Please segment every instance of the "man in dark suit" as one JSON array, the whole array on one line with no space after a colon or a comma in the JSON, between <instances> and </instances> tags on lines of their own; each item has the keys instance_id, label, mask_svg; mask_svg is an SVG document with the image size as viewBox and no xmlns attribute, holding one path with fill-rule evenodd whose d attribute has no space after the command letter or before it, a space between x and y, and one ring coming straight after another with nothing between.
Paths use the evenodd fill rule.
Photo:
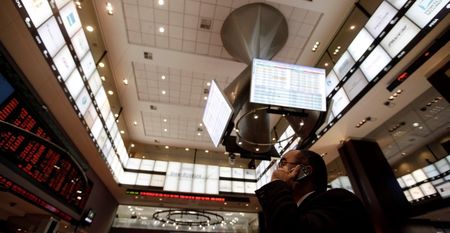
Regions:
<instances>
[{"instance_id":1,"label":"man in dark suit","mask_svg":"<svg viewBox=\"0 0 450 233\"><path fill-rule=\"evenodd\" d=\"M326 192L327 186L327 172L325 164L321 156L314 152L307 150L294 150L285 154L279 162L278 167L272 174L272 181L255 192L262 207L265 218L268 231L272 233L284 233L288 232L309 233L373 233L374 231L366 211L359 199L352 193L343 189L332 189Z\"/></svg>"}]
</instances>

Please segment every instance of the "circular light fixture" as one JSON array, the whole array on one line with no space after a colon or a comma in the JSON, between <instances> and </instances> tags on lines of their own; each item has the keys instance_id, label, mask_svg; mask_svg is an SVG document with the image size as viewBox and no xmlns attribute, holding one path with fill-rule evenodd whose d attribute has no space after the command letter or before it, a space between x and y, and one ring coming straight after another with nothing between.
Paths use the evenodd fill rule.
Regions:
<instances>
[{"instance_id":1,"label":"circular light fixture","mask_svg":"<svg viewBox=\"0 0 450 233\"><path fill-rule=\"evenodd\" d=\"M106 65L102 62L101 61L98 65L100 66L98 67L104 68L105 66Z\"/></svg>"},{"instance_id":2,"label":"circular light fixture","mask_svg":"<svg viewBox=\"0 0 450 233\"><path fill-rule=\"evenodd\" d=\"M108 90L108 94L111 95L115 94L114 93L112 90Z\"/></svg>"},{"instance_id":3,"label":"circular light fixture","mask_svg":"<svg viewBox=\"0 0 450 233\"><path fill-rule=\"evenodd\" d=\"M159 26L159 31L160 33L164 33L165 32L165 28L161 26L160 28Z\"/></svg>"},{"instance_id":4,"label":"circular light fixture","mask_svg":"<svg viewBox=\"0 0 450 233\"><path fill-rule=\"evenodd\" d=\"M350 30L353 30L357 27L355 25L351 25L350 28Z\"/></svg>"},{"instance_id":5,"label":"circular light fixture","mask_svg":"<svg viewBox=\"0 0 450 233\"><path fill-rule=\"evenodd\" d=\"M164 0L158 0L158 4L161 6L165 4Z\"/></svg>"},{"instance_id":6,"label":"circular light fixture","mask_svg":"<svg viewBox=\"0 0 450 233\"><path fill-rule=\"evenodd\" d=\"M166 78L165 74L164 76L163 74L161 77L162 80L165 80Z\"/></svg>"},{"instance_id":7,"label":"circular light fixture","mask_svg":"<svg viewBox=\"0 0 450 233\"><path fill-rule=\"evenodd\" d=\"M169 145L168 147L166 144L165 149L169 149Z\"/></svg>"},{"instance_id":8,"label":"circular light fixture","mask_svg":"<svg viewBox=\"0 0 450 233\"><path fill-rule=\"evenodd\" d=\"M93 32L94 31L94 27L93 27L89 25L87 27L86 25L86 30L89 32Z\"/></svg>"},{"instance_id":9,"label":"circular light fixture","mask_svg":"<svg viewBox=\"0 0 450 233\"><path fill-rule=\"evenodd\" d=\"M128 85L128 79L123 79L123 83L126 85Z\"/></svg>"}]
</instances>

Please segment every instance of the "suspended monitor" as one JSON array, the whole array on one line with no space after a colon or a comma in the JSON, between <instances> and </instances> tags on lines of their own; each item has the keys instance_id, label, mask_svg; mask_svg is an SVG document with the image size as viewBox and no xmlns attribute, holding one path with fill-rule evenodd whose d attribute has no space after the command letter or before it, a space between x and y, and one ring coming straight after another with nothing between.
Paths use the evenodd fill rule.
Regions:
<instances>
[{"instance_id":1,"label":"suspended monitor","mask_svg":"<svg viewBox=\"0 0 450 233\"><path fill-rule=\"evenodd\" d=\"M250 96L250 102L255 103L295 108L322 111L326 111L325 69L289 64L257 59L253 60L251 83Z\"/></svg>"},{"instance_id":2,"label":"suspended monitor","mask_svg":"<svg viewBox=\"0 0 450 233\"><path fill-rule=\"evenodd\" d=\"M216 82L212 80L207 101L204 112L203 117L203 122L213 142L216 147L218 146L223 136L233 112L232 106L219 88Z\"/></svg>"}]
</instances>

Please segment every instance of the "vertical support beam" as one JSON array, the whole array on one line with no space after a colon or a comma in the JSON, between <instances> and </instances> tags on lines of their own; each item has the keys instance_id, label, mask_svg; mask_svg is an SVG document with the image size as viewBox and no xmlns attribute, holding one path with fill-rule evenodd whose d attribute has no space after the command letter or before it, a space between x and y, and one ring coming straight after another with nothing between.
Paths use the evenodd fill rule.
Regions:
<instances>
[{"instance_id":1,"label":"vertical support beam","mask_svg":"<svg viewBox=\"0 0 450 233\"><path fill-rule=\"evenodd\" d=\"M380 233L398 233L408 216L408 212L410 205L406 199L398 183L390 166L377 143L375 142L360 140L353 140L346 141L338 150L356 195L363 201L370 213L377 232Z\"/></svg>"}]
</instances>

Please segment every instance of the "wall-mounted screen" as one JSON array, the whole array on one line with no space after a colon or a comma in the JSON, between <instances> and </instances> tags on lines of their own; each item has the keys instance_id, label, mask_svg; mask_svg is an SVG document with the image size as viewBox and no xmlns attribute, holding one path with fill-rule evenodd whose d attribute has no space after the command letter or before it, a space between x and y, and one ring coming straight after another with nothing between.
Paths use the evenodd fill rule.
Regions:
<instances>
[{"instance_id":1,"label":"wall-mounted screen","mask_svg":"<svg viewBox=\"0 0 450 233\"><path fill-rule=\"evenodd\" d=\"M168 165L165 182L164 187L163 189L166 191L178 191L178 186L180 175L181 163L179 162L169 162Z\"/></svg>"},{"instance_id":2,"label":"wall-mounted screen","mask_svg":"<svg viewBox=\"0 0 450 233\"><path fill-rule=\"evenodd\" d=\"M339 82L338 78L334 71L332 70L331 70L326 78L326 95L329 95L337 85Z\"/></svg>"},{"instance_id":3,"label":"wall-mounted screen","mask_svg":"<svg viewBox=\"0 0 450 233\"><path fill-rule=\"evenodd\" d=\"M245 183L241 181L232 181L232 192L235 193L245 193Z\"/></svg>"},{"instance_id":4,"label":"wall-mounted screen","mask_svg":"<svg viewBox=\"0 0 450 233\"><path fill-rule=\"evenodd\" d=\"M206 182L206 191L204 191L208 194L218 194L219 192L219 180L217 179L207 179Z\"/></svg>"},{"instance_id":5,"label":"wall-mounted screen","mask_svg":"<svg viewBox=\"0 0 450 233\"><path fill-rule=\"evenodd\" d=\"M408 0L386 0L389 2L396 8L399 9L401 9L407 1Z\"/></svg>"},{"instance_id":6,"label":"wall-mounted screen","mask_svg":"<svg viewBox=\"0 0 450 233\"><path fill-rule=\"evenodd\" d=\"M209 165L207 167L207 179L219 179L219 166Z\"/></svg>"},{"instance_id":7,"label":"wall-mounted screen","mask_svg":"<svg viewBox=\"0 0 450 233\"><path fill-rule=\"evenodd\" d=\"M133 158L129 158L131 159L128 159L127 164L126 163L125 168L129 169L138 170L140 166L142 159Z\"/></svg>"},{"instance_id":8,"label":"wall-mounted screen","mask_svg":"<svg viewBox=\"0 0 450 233\"><path fill-rule=\"evenodd\" d=\"M68 4L63 8L59 12L66 30L70 38L71 37L81 28L81 22L78 15L75 4L72 2Z\"/></svg>"},{"instance_id":9,"label":"wall-mounted screen","mask_svg":"<svg viewBox=\"0 0 450 233\"><path fill-rule=\"evenodd\" d=\"M53 59L53 63L54 62L59 73L64 81L68 78L68 76L72 73L76 66L71 54L70 51L67 46L64 46L59 52Z\"/></svg>"},{"instance_id":10,"label":"wall-mounted screen","mask_svg":"<svg viewBox=\"0 0 450 233\"><path fill-rule=\"evenodd\" d=\"M70 94L74 99L78 96L82 89L83 89L84 85L83 81L78 71L79 70L74 70L67 80L66 80L65 84L70 93Z\"/></svg>"},{"instance_id":11,"label":"wall-mounted screen","mask_svg":"<svg viewBox=\"0 0 450 233\"><path fill-rule=\"evenodd\" d=\"M254 194L256 189L256 183L252 182L245 182L245 193L250 194Z\"/></svg>"},{"instance_id":12,"label":"wall-mounted screen","mask_svg":"<svg viewBox=\"0 0 450 233\"><path fill-rule=\"evenodd\" d=\"M440 185L436 186L437 191L438 191L442 198L446 198L450 197L450 182L445 182L447 183L444 183Z\"/></svg>"},{"instance_id":13,"label":"wall-mounted screen","mask_svg":"<svg viewBox=\"0 0 450 233\"><path fill-rule=\"evenodd\" d=\"M413 199L409 191L410 190L405 190L404 193L405 196L410 203L411 201L412 203Z\"/></svg>"},{"instance_id":14,"label":"wall-mounted screen","mask_svg":"<svg viewBox=\"0 0 450 233\"><path fill-rule=\"evenodd\" d=\"M403 180L406 186L408 186L408 187L416 184L416 182L411 174L406 174L408 175L405 175L401 177Z\"/></svg>"},{"instance_id":15,"label":"wall-mounted screen","mask_svg":"<svg viewBox=\"0 0 450 233\"><path fill-rule=\"evenodd\" d=\"M391 57L394 57L419 33L420 29L413 23L405 17L402 17L390 31L381 42L381 45Z\"/></svg>"},{"instance_id":16,"label":"wall-mounted screen","mask_svg":"<svg viewBox=\"0 0 450 233\"><path fill-rule=\"evenodd\" d=\"M33 23L36 28L40 26L44 21L53 15L53 13L47 0L23 0L22 3L24 6Z\"/></svg>"},{"instance_id":17,"label":"wall-mounted screen","mask_svg":"<svg viewBox=\"0 0 450 233\"><path fill-rule=\"evenodd\" d=\"M79 95L76 100L76 104L81 114L85 114L88 108L91 103L91 99L89 94L87 90L88 89L83 88L83 89Z\"/></svg>"},{"instance_id":18,"label":"wall-mounted screen","mask_svg":"<svg viewBox=\"0 0 450 233\"><path fill-rule=\"evenodd\" d=\"M440 160L434 163L434 164L438 170L441 174L445 172L450 170L450 166L448 162L447 162L445 158L444 158Z\"/></svg>"},{"instance_id":19,"label":"wall-mounted screen","mask_svg":"<svg viewBox=\"0 0 450 233\"><path fill-rule=\"evenodd\" d=\"M153 175L149 174L143 173L138 173L136 183L136 185L146 186L150 186L151 176Z\"/></svg>"},{"instance_id":20,"label":"wall-mounted screen","mask_svg":"<svg viewBox=\"0 0 450 233\"><path fill-rule=\"evenodd\" d=\"M244 177L245 179L249 179L253 180L256 179L256 174L254 169L245 169L244 172Z\"/></svg>"},{"instance_id":21,"label":"wall-mounted screen","mask_svg":"<svg viewBox=\"0 0 450 233\"><path fill-rule=\"evenodd\" d=\"M341 80L347 73L355 63L354 59L351 56L347 51L345 51L336 63L333 69L335 72L338 78Z\"/></svg>"},{"instance_id":22,"label":"wall-mounted screen","mask_svg":"<svg viewBox=\"0 0 450 233\"><path fill-rule=\"evenodd\" d=\"M428 182L429 183L425 183L419 186L422 191L426 197L427 196L428 196L436 194L437 192L433 185L432 184Z\"/></svg>"},{"instance_id":23,"label":"wall-mounted screen","mask_svg":"<svg viewBox=\"0 0 450 233\"><path fill-rule=\"evenodd\" d=\"M255 103L288 107L321 111L326 111L325 80L325 70L317 68L296 65L257 59L253 59L252 68L251 86L250 91L250 102Z\"/></svg>"},{"instance_id":24,"label":"wall-mounted screen","mask_svg":"<svg viewBox=\"0 0 450 233\"><path fill-rule=\"evenodd\" d=\"M449 3L448 1L440 0L419 0L421 1L416 1L406 13L406 16L410 19L414 21L420 28L424 28L439 12L442 9Z\"/></svg>"},{"instance_id":25,"label":"wall-mounted screen","mask_svg":"<svg viewBox=\"0 0 450 233\"><path fill-rule=\"evenodd\" d=\"M54 57L59 50L65 45L65 41L57 23L56 19L52 16L51 18L38 28L38 33L48 52L51 57Z\"/></svg>"},{"instance_id":26,"label":"wall-mounted screen","mask_svg":"<svg viewBox=\"0 0 450 233\"><path fill-rule=\"evenodd\" d=\"M432 178L439 175L439 173L436 168L433 164L431 164L423 168L422 169L427 177L430 178Z\"/></svg>"},{"instance_id":27,"label":"wall-mounted screen","mask_svg":"<svg viewBox=\"0 0 450 233\"><path fill-rule=\"evenodd\" d=\"M162 187L164 186L165 176L166 175L154 175L156 174L152 175L152 179L151 180L150 185L156 187Z\"/></svg>"},{"instance_id":28,"label":"wall-mounted screen","mask_svg":"<svg viewBox=\"0 0 450 233\"><path fill-rule=\"evenodd\" d=\"M348 80L344 83L343 87L349 99L351 100L359 94L364 88L369 83L363 74L360 69L357 69Z\"/></svg>"},{"instance_id":29,"label":"wall-mounted screen","mask_svg":"<svg viewBox=\"0 0 450 233\"><path fill-rule=\"evenodd\" d=\"M214 145L217 147L220 143L224 134L229 121L232 115L233 111L232 107L214 80L212 80L207 101L204 112L202 120Z\"/></svg>"},{"instance_id":30,"label":"wall-mounted screen","mask_svg":"<svg viewBox=\"0 0 450 233\"><path fill-rule=\"evenodd\" d=\"M155 161L153 160L144 159L144 161L143 159L140 166L140 170L148 171L152 171L155 163Z\"/></svg>"},{"instance_id":31,"label":"wall-mounted screen","mask_svg":"<svg viewBox=\"0 0 450 233\"><path fill-rule=\"evenodd\" d=\"M80 62L85 75L87 76L85 77L90 77L92 73L93 73L96 68L96 65L91 53L89 52L82 58L81 62Z\"/></svg>"},{"instance_id":32,"label":"wall-mounted screen","mask_svg":"<svg viewBox=\"0 0 450 233\"><path fill-rule=\"evenodd\" d=\"M138 173L130 172L122 172L124 173L120 176L119 177L120 180L118 181L122 184L129 185L134 185L136 184L137 174Z\"/></svg>"},{"instance_id":33,"label":"wall-mounted screen","mask_svg":"<svg viewBox=\"0 0 450 233\"><path fill-rule=\"evenodd\" d=\"M357 61L364 53L374 41L374 39L369 33L366 29L362 28L361 30L354 39L351 43L348 48L348 52L350 53L353 58L353 59Z\"/></svg>"},{"instance_id":34,"label":"wall-mounted screen","mask_svg":"<svg viewBox=\"0 0 450 233\"><path fill-rule=\"evenodd\" d=\"M154 165L154 169L153 170L157 172L165 172L167 171L167 167L168 163L165 161L156 161Z\"/></svg>"},{"instance_id":35,"label":"wall-mounted screen","mask_svg":"<svg viewBox=\"0 0 450 233\"><path fill-rule=\"evenodd\" d=\"M360 67L361 70L369 81L370 81L375 78L378 74L391 60L391 59L387 53L379 46L377 46L361 64Z\"/></svg>"},{"instance_id":36,"label":"wall-mounted screen","mask_svg":"<svg viewBox=\"0 0 450 233\"><path fill-rule=\"evenodd\" d=\"M232 168L232 178L234 178L243 179L244 177L244 169L242 168Z\"/></svg>"},{"instance_id":37,"label":"wall-mounted screen","mask_svg":"<svg viewBox=\"0 0 450 233\"><path fill-rule=\"evenodd\" d=\"M385 1L383 1L376 10L370 18L366 24L365 27L370 34L374 37L378 37L378 36L390 22L397 13L397 10L390 4Z\"/></svg>"},{"instance_id":38,"label":"wall-mounted screen","mask_svg":"<svg viewBox=\"0 0 450 233\"><path fill-rule=\"evenodd\" d=\"M349 104L349 100L345 93L343 89L342 88L338 90L333 97L332 113L336 116Z\"/></svg>"},{"instance_id":39,"label":"wall-mounted screen","mask_svg":"<svg viewBox=\"0 0 450 233\"><path fill-rule=\"evenodd\" d=\"M220 167L220 174L219 172L220 177L230 178L232 177L231 168L229 167Z\"/></svg>"},{"instance_id":40,"label":"wall-mounted screen","mask_svg":"<svg viewBox=\"0 0 450 233\"><path fill-rule=\"evenodd\" d=\"M425 174L422 169L418 169L414 171L413 170L412 175L417 182L420 182L427 179L426 175Z\"/></svg>"},{"instance_id":41,"label":"wall-mounted screen","mask_svg":"<svg viewBox=\"0 0 450 233\"><path fill-rule=\"evenodd\" d=\"M194 167L194 172L193 177L199 179L206 179L206 169L207 169L206 165L199 164L195 164Z\"/></svg>"},{"instance_id":42,"label":"wall-mounted screen","mask_svg":"<svg viewBox=\"0 0 450 233\"><path fill-rule=\"evenodd\" d=\"M406 186L403 180L404 179L398 178L397 177L397 182L398 182L400 187L403 188L407 187Z\"/></svg>"},{"instance_id":43,"label":"wall-mounted screen","mask_svg":"<svg viewBox=\"0 0 450 233\"><path fill-rule=\"evenodd\" d=\"M205 193L206 179L196 178L194 178L192 182L192 192L197 193Z\"/></svg>"},{"instance_id":44,"label":"wall-mounted screen","mask_svg":"<svg viewBox=\"0 0 450 233\"><path fill-rule=\"evenodd\" d=\"M79 30L72 38L71 41L78 58L82 58L89 50L89 45L83 30Z\"/></svg>"},{"instance_id":45,"label":"wall-mounted screen","mask_svg":"<svg viewBox=\"0 0 450 233\"><path fill-rule=\"evenodd\" d=\"M220 180L219 183L219 191L222 192L232 192L232 182L228 180Z\"/></svg>"},{"instance_id":46,"label":"wall-mounted screen","mask_svg":"<svg viewBox=\"0 0 450 233\"><path fill-rule=\"evenodd\" d=\"M414 187L410 189L409 190L409 191L413 199L413 200L417 200L423 197L424 197L424 195L420 188L418 187Z\"/></svg>"}]
</instances>

